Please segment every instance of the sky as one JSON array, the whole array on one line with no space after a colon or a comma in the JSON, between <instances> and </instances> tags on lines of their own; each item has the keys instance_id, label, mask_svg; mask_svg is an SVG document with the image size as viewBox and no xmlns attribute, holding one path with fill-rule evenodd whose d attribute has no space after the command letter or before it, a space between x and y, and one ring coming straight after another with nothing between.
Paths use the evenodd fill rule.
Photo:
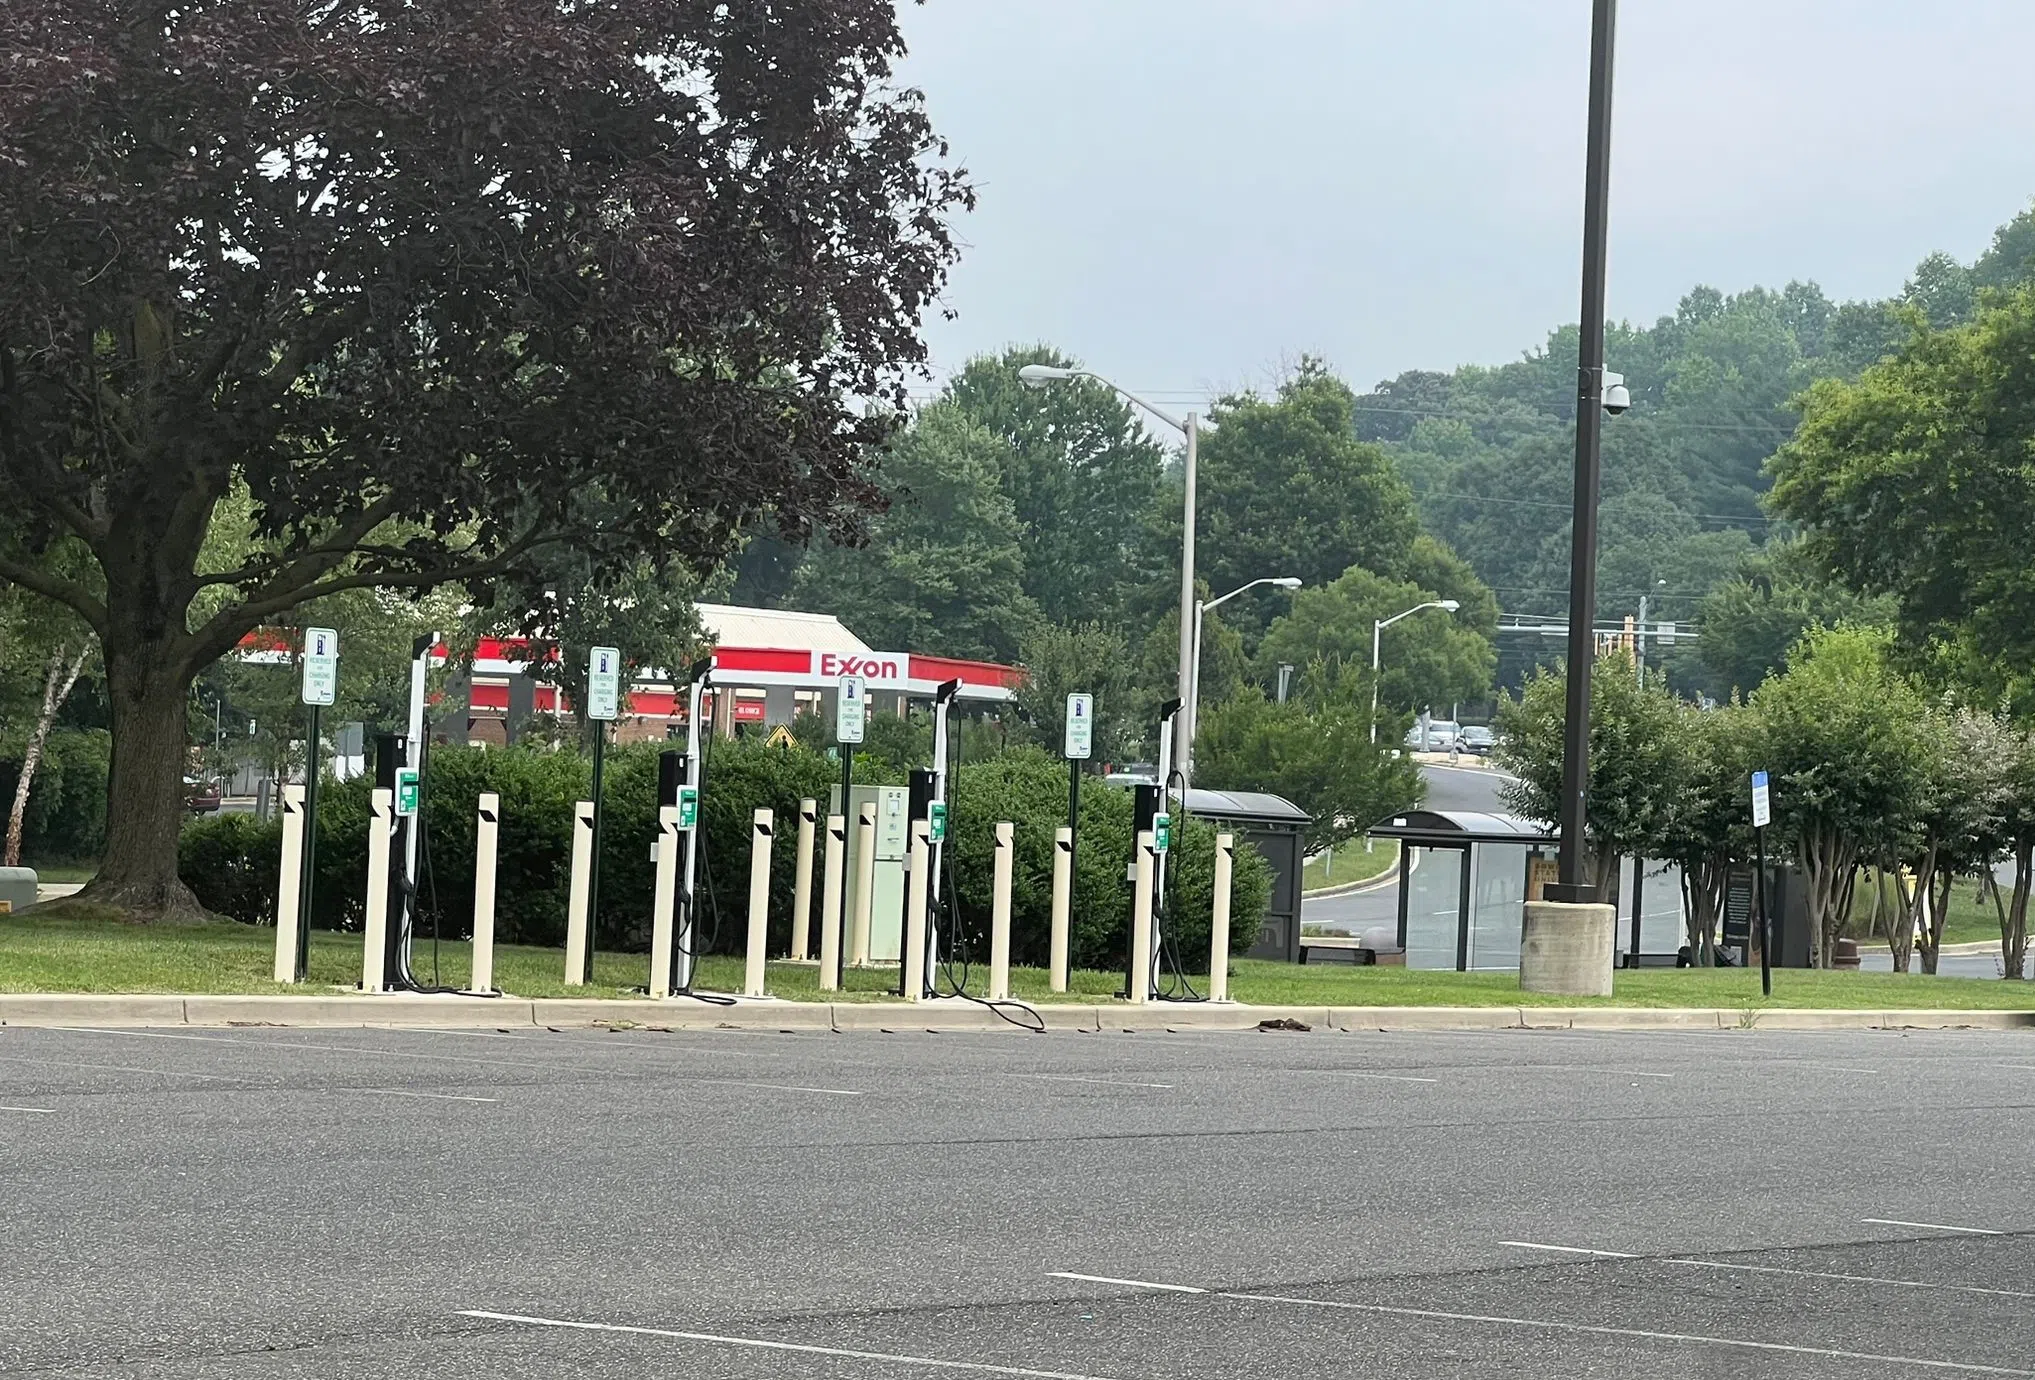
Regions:
<instances>
[{"instance_id":1,"label":"sky","mask_svg":"<svg viewBox=\"0 0 2035 1380\"><path fill-rule=\"evenodd\" d=\"M1183 407L1236 387L1268 388L1303 353L1323 356L1360 390L1403 370L1510 361L1578 314L1590 0L930 0L899 5L911 54L900 75L925 91L933 122L979 187L979 207L955 223L964 252L944 299L956 319L927 322L936 377L1005 344L1049 341L1126 387ZM2025 63L2035 44L2035 0L1622 0L1618 22L1609 296L1613 316L1648 324L1699 282L1728 291L1812 279L1835 299L1892 295L1924 255L1942 249L1969 263L2035 195L2035 87Z\"/></svg>"}]
</instances>

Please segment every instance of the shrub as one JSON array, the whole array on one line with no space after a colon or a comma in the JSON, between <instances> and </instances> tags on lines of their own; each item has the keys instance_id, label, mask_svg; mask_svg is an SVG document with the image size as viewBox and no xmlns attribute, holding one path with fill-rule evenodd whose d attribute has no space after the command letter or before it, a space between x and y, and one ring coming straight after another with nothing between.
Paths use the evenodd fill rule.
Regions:
<instances>
[{"instance_id":1,"label":"shrub","mask_svg":"<svg viewBox=\"0 0 2035 1380\"><path fill-rule=\"evenodd\" d=\"M179 872L204 909L247 923L275 923L282 829L279 818L263 822L250 814L220 814L187 823L179 840Z\"/></svg>"}]
</instances>

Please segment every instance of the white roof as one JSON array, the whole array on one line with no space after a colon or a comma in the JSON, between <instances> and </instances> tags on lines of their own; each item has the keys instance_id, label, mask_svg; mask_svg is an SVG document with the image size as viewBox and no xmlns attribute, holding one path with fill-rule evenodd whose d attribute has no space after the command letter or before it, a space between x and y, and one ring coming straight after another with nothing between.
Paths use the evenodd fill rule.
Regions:
<instances>
[{"instance_id":1,"label":"white roof","mask_svg":"<svg viewBox=\"0 0 2035 1380\"><path fill-rule=\"evenodd\" d=\"M836 616L788 610L765 609L706 603L695 606L702 623L718 644L731 647L768 648L865 653L875 650L846 628Z\"/></svg>"}]
</instances>

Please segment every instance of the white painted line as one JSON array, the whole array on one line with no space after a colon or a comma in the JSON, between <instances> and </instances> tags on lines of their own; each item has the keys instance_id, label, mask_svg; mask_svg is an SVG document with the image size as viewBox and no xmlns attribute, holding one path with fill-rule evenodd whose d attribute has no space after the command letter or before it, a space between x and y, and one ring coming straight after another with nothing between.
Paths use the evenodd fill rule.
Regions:
<instances>
[{"instance_id":1,"label":"white painted line","mask_svg":"<svg viewBox=\"0 0 2035 1380\"><path fill-rule=\"evenodd\" d=\"M0 1112L9 1112L47 1114L54 1114L56 1109L37 1107L0 1105Z\"/></svg>"},{"instance_id":2,"label":"white painted line","mask_svg":"<svg viewBox=\"0 0 2035 1380\"><path fill-rule=\"evenodd\" d=\"M230 1076L198 1073L134 1066L108 1065L86 1062L18 1057L0 1056L0 1062L107 1071L115 1071L216 1081L241 1081Z\"/></svg>"},{"instance_id":3,"label":"white painted line","mask_svg":"<svg viewBox=\"0 0 2035 1380\"><path fill-rule=\"evenodd\" d=\"M1223 1292L1216 1296L1225 1299L1314 1307L1429 1320L1517 1327L1557 1332L1671 1342L1714 1347L1908 1366L1970 1374L2016 1377L2035 1377L2035 1371L1934 1359L1848 1351L1752 1340L1493 1315L1486 1315L1274 1295Z\"/></svg>"},{"instance_id":4,"label":"white painted line","mask_svg":"<svg viewBox=\"0 0 2035 1380\"><path fill-rule=\"evenodd\" d=\"M1091 1275L1071 1272L1055 1271L1047 1273L1049 1277L1085 1282L1162 1291L1195 1294L1205 1294L1211 1292L1204 1288L1167 1283Z\"/></svg>"},{"instance_id":5,"label":"white painted line","mask_svg":"<svg viewBox=\"0 0 2035 1380\"><path fill-rule=\"evenodd\" d=\"M1541 1067L1554 1071L1597 1073L1625 1077L1638 1077L1662 1079L1672 1079L1675 1074L1609 1067L1591 1066L1567 1066L1551 1065Z\"/></svg>"},{"instance_id":6,"label":"white painted line","mask_svg":"<svg viewBox=\"0 0 2035 1380\"><path fill-rule=\"evenodd\" d=\"M360 1091L370 1095L442 1100L473 1103L497 1103L500 1099L488 1097L443 1094L389 1089L365 1089Z\"/></svg>"},{"instance_id":7,"label":"white painted line","mask_svg":"<svg viewBox=\"0 0 2035 1380\"><path fill-rule=\"evenodd\" d=\"M715 1334L555 1319L463 1309L458 1316L542 1327L645 1336L806 1355L825 1356L984 1374L1027 1377L1031 1380L1110 1380L1101 1376L898 1354L880 1353Z\"/></svg>"},{"instance_id":8,"label":"white painted line","mask_svg":"<svg viewBox=\"0 0 2035 1380\"><path fill-rule=\"evenodd\" d=\"M1873 1069L1808 1061L1772 1061L1777 1064L1788 1063L1796 1067L1877 1076L1880 1071Z\"/></svg>"},{"instance_id":9,"label":"white painted line","mask_svg":"<svg viewBox=\"0 0 2035 1380\"><path fill-rule=\"evenodd\" d=\"M1441 1081L1435 1078L1341 1070L1318 1070L1310 1071L1334 1076L1374 1080L1393 1081L1428 1084L1434 1084Z\"/></svg>"},{"instance_id":10,"label":"white painted line","mask_svg":"<svg viewBox=\"0 0 2035 1380\"><path fill-rule=\"evenodd\" d=\"M1512 1240L1505 1240L1498 1243L1503 1246L1541 1251L1611 1259L1637 1259L1641 1257L1626 1253Z\"/></svg>"},{"instance_id":11,"label":"white painted line","mask_svg":"<svg viewBox=\"0 0 2035 1380\"><path fill-rule=\"evenodd\" d=\"M849 1097L866 1095L862 1091L792 1085L782 1085L770 1083L723 1079L707 1079L685 1078L685 1082L735 1087Z\"/></svg>"},{"instance_id":12,"label":"white painted line","mask_svg":"<svg viewBox=\"0 0 2035 1380\"><path fill-rule=\"evenodd\" d=\"M1885 1225L1943 1231L1956 1233L1984 1235L2007 1235L2005 1231L1952 1225L1885 1219L1866 1218L1860 1220L1867 1224Z\"/></svg>"},{"instance_id":13,"label":"white painted line","mask_svg":"<svg viewBox=\"0 0 2035 1380\"><path fill-rule=\"evenodd\" d=\"M1172 1090L1176 1085L1113 1079L1020 1073L1010 1072L1004 1076L1031 1080L1151 1089Z\"/></svg>"}]
</instances>

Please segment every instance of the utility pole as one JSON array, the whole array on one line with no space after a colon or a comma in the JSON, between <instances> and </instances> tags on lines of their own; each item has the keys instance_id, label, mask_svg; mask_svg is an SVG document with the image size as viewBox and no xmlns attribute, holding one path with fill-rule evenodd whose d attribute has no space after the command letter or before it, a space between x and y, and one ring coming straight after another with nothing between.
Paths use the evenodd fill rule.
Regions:
<instances>
[{"instance_id":1,"label":"utility pole","mask_svg":"<svg viewBox=\"0 0 2035 1380\"><path fill-rule=\"evenodd\" d=\"M1595 900L1595 889L1585 875L1588 852L1585 831L1595 606L1605 361L1606 263L1616 0L1595 0L1591 44L1573 509L1564 760L1559 813L1558 884L1548 887L1546 899L1577 904Z\"/></svg>"}]
</instances>

